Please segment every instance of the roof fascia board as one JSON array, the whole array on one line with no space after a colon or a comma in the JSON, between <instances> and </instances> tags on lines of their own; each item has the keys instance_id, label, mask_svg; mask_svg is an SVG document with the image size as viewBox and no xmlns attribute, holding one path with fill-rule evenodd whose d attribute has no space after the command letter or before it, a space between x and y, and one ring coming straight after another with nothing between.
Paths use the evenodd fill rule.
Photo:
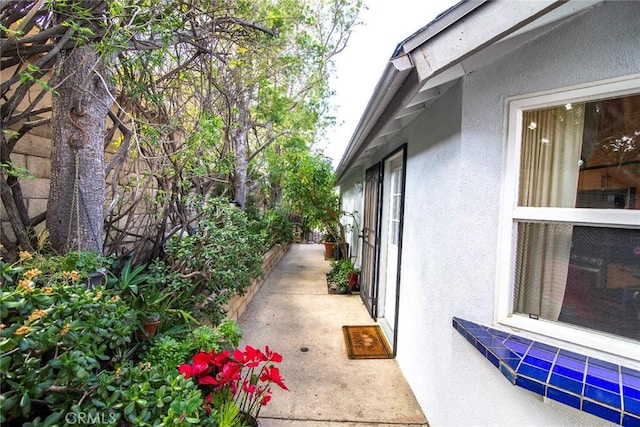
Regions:
<instances>
[{"instance_id":1,"label":"roof fascia board","mask_svg":"<svg viewBox=\"0 0 640 427\"><path fill-rule=\"evenodd\" d=\"M437 37L433 37L411 51L411 58L416 67L420 82L433 77L490 45L514 33L533 21L566 3L566 0L539 0L532 2L511 1L507 2L487 2L472 13L464 16L444 31L440 32Z\"/></svg>"},{"instance_id":2,"label":"roof fascia board","mask_svg":"<svg viewBox=\"0 0 640 427\"><path fill-rule=\"evenodd\" d=\"M339 179L355 158L356 154L362 152L372 127L403 83L406 77L415 66L410 56L403 53L435 36L484 3L489 0L464 0L443 13L432 22L399 44L392 57L385 67L384 71L376 86L372 95L351 138L336 170L337 175Z\"/></svg>"},{"instance_id":3,"label":"roof fascia board","mask_svg":"<svg viewBox=\"0 0 640 427\"><path fill-rule=\"evenodd\" d=\"M375 119L371 116L372 120L368 120L367 131L353 136L336 170L337 180L339 183L353 161L364 152L370 142L377 138L392 117L404 108L403 101L406 99L414 92L417 85L417 75L413 67L402 72L402 76L397 75L400 81L399 85L394 86L393 95L382 104L378 103L375 110ZM366 111L368 114L371 103L370 101ZM361 124L364 119L364 115L360 122Z\"/></svg>"},{"instance_id":4,"label":"roof fascia board","mask_svg":"<svg viewBox=\"0 0 640 427\"><path fill-rule=\"evenodd\" d=\"M337 169L339 177L355 155L363 140L368 135L378 119L382 114L385 108L392 100L403 83L406 77L413 69L413 65L408 55L403 55L388 62L381 78L378 82L351 139L339 164Z\"/></svg>"},{"instance_id":5,"label":"roof fascia board","mask_svg":"<svg viewBox=\"0 0 640 427\"><path fill-rule=\"evenodd\" d=\"M489 0L466 0L459 3L440 15L433 21L426 26L422 28L399 44L395 52L401 52L408 53L432 38L452 25L474 10Z\"/></svg>"},{"instance_id":6,"label":"roof fascia board","mask_svg":"<svg viewBox=\"0 0 640 427\"><path fill-rule=\"evenodd\" d=\"M396 50L395 56L388 62L382 75L379 80L336 170L339 181L347 169L364 150L369 143L375 139L376 133L382 130L393 113L398 113L420 90L427 91L436 85L425 85L427 79L431 79L459 64L459 69L455 68L439 83L443 84L465 72L461 62L494 43L511 35L553 10L565 4L568 0L504 1L468 0L461 2L440 16L434 21L401 43ZM404 82L408 75L415 75L410 82ZM379 120L384 114L385 120Z\"/></svg>"}]
</instances>

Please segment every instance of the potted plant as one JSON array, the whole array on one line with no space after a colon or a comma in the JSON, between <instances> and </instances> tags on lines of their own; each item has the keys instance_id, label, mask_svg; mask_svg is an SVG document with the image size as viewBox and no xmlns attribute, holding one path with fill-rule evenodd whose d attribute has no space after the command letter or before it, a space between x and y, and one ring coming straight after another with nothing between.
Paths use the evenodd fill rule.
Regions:
<instances>
[{"instance_id":1,"label":"potted plant","mask_svg":"<svg viewBox=\"0 0 640 427\"><path fill-rule=\"evenodd\" d=\"M336 232L330 228L327 228L324 234L323 238L323 242L325 249L325 259L334 259L334 252L336 245Z\"/></svg>"},{"instance_id":2,"label":"potted plant","mask_svg":"<svg viewBox=\"0 0 640 427\"><path fill-rule=\"evenodd\" d=\"M160 324L160 315L157 313L147 313L145 317L143 325L144 334L139 334L138 337L143 340L147 340L150 337L154 336L157 332L158 328Z\"/></svg>"},{"instance_id":3,"label":"potted plant","mask_svg":"<svg viewBox=\"0 0 640 427\"><path fill-rule=\"evenodd\" d=\"M361 273L360 269L356 269L354 268L349 275L349 286L351 291L354 292L358 292L360 288L359 287L360 271Z\"/></svg>"},{"instance_id":4,"label":"potted plant","mask_svg":"<svg viewBox=\"0 0 640 427\"><path fill-rule=\"evenodd\" d=\"M161 320L161 314L164 310L164 303L170 294L162 290L158 285L160 284L158 278L147 272L147 266L144 264L133 267L130 261L127 261L121 271L116 281L116 287L123 291L128 291L131 301L131 307L138 311L142 330L135 335L140 340L147 340L156 334Z\"/></svg>"},{"instance_id":5,"label":"potted plant","mask_svg":"<svg viewBox=\"0 0 640 427\"><path fill-rule=\"evenodd\" d=\"M221 408L235 412L235 420L239 425L258 426L258 416L261 408L271 400L272 392L271 388L275 384L284 390L288 390L275 364L282 361L282 356L278 353L271 351L267 345L263 351L247 345L244 350L237 349L218 352L214 349L209 352L200 352L192 356L192 364L183 364L179 365L179 371L186 378L193 378L197 383L204 396L206 413L213 413L212 408Z\"/></svg>"},{"instance_id":6,"label":"potted plant","mask_svg":"<svg viewBox=\"0 0 640 427\"><path fill-rule=\"evenodd\" d=\"M342 294L349 294L352 290L350 283L350 277L354 269L353 261L350 259L340 259L342 260L337 260L332 263L332 269L328 276L331 280L336 289L336 292Z\"/></svg>"},{"instance_id":7,"label":"potted plant","mask_svg":"<svg viewBox=\"0 0 640 427\"><path fill-rule=\"evenodd\" d=\"M101 255L100 253L92 251L71 251L61 257L61 268L66 271L77 271L83 278L86 277L86 283L89 290L107 283L108 268L112 260Z\"/></svg>"}]
</instances>

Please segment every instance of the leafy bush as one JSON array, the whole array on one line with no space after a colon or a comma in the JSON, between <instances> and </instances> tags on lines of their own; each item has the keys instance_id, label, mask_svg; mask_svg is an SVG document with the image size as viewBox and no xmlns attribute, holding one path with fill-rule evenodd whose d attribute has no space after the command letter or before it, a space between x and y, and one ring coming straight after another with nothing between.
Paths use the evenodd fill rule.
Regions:
<instances>
[{"instance_id":1,"label":"leafy bush","mask_svg":"<svg viewBox=\"0 0 640 427\"><path fill-rule=\"evenodd\" d=\"M103 268L110 268L113 263L113 258L105 257L96 252L88 251L72 251L63 255L20 252L20 257L19 261L13 264L14 273L21 269L37 269L47 272L61 272L65 271L69 272L73 271L78 275L78 279L86 279L88 274L95 272ZM0 261L4 266L10 267L4 261Z\"/></svg>"},{"instance_id":2,"label":"leafy bush","mask_svg":"<svg viewBox=\"0 0 640 427\"><path fill-rule=\"evenodd\" d=\"M330 278L336 285L339 290L343 292L349 290L349 275L355 271L353 261L350 259L341 259L343 260L333 261L332 264L332 268L329 274Z\"/></svg>"},{"instance_id":3,"label":"leafy bush","mask_svg":"<svg viewBox=\"0 0 640 427\"><path fill-rule=\"evenodd\" d=\"M277 209L271 209L264 215L264 221L269 237L270 242L269 246L273 246L275 244L282 244L284 245L292 242L294 238L293 226L287 215L283 210Z\"/></svg>"},{"instance_id":4,"label":"leafy bush","mask_svg":"<svg viewBox=\"0 0 640 427\"><path fill-rule=\"evenodd\" d=\"M230 320L226 320L215 329L208 326L202 326L190 331L182 337L174 337L166 335L162 336L155 340L152 346L149 350L149 354L146 360L153 365L167 366L168 372L177 369L178 365L186 362L193 353L212 350L221 351L233 348L237 346L242 335L242 333L235 322Z\"/></svg>"},{"instance_id":5,"label":"leafy bush","mask_svg":"<svg viewBox=\"0 0 640 427\"><path fill-rule=\"evenodd\" d=\"M187 278L195 285L192 294L202 298L203 292L206 299L195 303L201 307L208 307L199 317L206 317L215 324L223 317L222 305L234 294L242 294L252 281L262 275L262 254L267 250L261 235L250 232L252 225L244 212L232 206L225 199L211 199L204 208L204 218L200 222L197 231L188 236L174 236L169 242L167 249L172 271L182 278Z\"/></svg>"},{"instance_id":6,"label":"leafy bush","mask_svg":"<svg viewBox=\"0 0 640 427\"><path fill-rule=\"evenodd\" d=\"M29 265L31 255L25 254L21 262L14 264L2 263L3 283L0 295L0 425L57 425L82 424L137 425L216 425L225 412L223 408L208 415L203 408L203 396L196 384L180 375L176 368L195 352L213 348L221 351L236 346L242 334L234 322L226 321L216 330L204 326L190 331L177 322L171 329L174 335L159 335L149 341L138 342L134 337L140 327L138 311L131 308L129 290L137 284L141 290L146 285L134 279L143 273L119 275L132 280L116 281L122 288L112 281L108 286L88 289L77 271L55 270L62 265L61 258L41 259L44 271Z\"/></svg>"},{"instance_id":7,"label":"leafy bush","mask_svg":"<svg viewBox=\"0 0 640 427\"><path fill-rule=\"evenodd\" d=\"M61 413L66 412L88 392L94 387L98 376L103 372L112 370L129 358L135 350L132 346L132 336L138 325L135 312L116 293L100 287L92 290L87 289L76 271L60 271L47 274L38 269L17 270L12 285L0 291L0 344L1 360L0 381L3 385L0 421L25 419L29 420L38 415L47 416L56 409Z\"/></svg>"}]
</instances>

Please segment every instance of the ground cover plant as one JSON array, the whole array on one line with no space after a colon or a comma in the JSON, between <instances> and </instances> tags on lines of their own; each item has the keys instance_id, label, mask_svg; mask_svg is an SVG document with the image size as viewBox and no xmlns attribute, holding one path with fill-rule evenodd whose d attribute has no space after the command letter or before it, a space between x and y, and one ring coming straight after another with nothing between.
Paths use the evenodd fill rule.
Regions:
<instances>
[{"instance_id":1,"label":"ground cover plant","mask_svg":"<svg viewBox=\"0 0 640 427\"><path fill-rule=\"evenodd\" d=\"M205 351L225 351L236 347L242 333L233 322L223 321L222 298L211 302L207 310L188 304L199 298L193 292L204 282L195 275L189 277L162 260L156 260L149 266L133 266L128 262L117 268L114 261L94 253L72 252L63 256L22 253L19 260L11 264L1 261L3 280L0 290L0 423L11 425L69 425L79 423L117 425L217 425L235 409L230 406L219 408L206 404L202 390L179 374L178 366L188 361L194 353ZM213 251L208 254L198 254L204 265L220 267L213 259L216 245L226 241L225 250L233 253L234 240L227 240L247 225L244 213L226 204L213 204L212 225L205 221L196 248ZM236 254L238 274L230 282L218 281L215 290L229 296L243 289L241 281L259 276L265 236L254 239L239 239L238 248L253 241L254 264L243 266L245 259ZM151 339L141 333L144 320L151 311L163 317L161 332ZM87 274L99 268L109 268L107 279L97 286L88 287ZM214 314L216 328L200 325L195 317L204 313ZM205 300L212 288L204 287L200 293ZM218 280L217 271L210 270L211 280ZM222 215L228 215L223 224L217 223Z\"/></svg>"}]
</instances>

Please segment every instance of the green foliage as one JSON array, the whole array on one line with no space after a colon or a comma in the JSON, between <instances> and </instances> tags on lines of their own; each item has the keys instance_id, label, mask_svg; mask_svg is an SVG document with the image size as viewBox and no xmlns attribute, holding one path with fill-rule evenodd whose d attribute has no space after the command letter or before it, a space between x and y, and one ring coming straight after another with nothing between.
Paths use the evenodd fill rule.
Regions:
<instances>
[{"instance_id":1,"label":"green foliage","mask_svg":"<svg viewBox=\"0 0 640 427\"><path fill-rule=\"evenodd\" d=\"M62 278L66 274L68 277L72 272L75 279L86 279L88 274L110 268L113 262L112 258L103 256L96 252L88 251L71 251L64 255L54 255L39 253L32 254L25 252L21 252L21 257L20 261L16 266L24 270L37 269L47 273L40 279L54 282Z\"/></svg>"},{"instance_id":2,"label":"green foliage","mask_svg":"<svg viewBox=\"0 0 640 427\"><path fill-rule=\"evenodd\" d=\"M224 321L217 330L204 326L191 330L174 327L175 335L161 334L149 341L139 342L133 337L140 327L137 311L130 306L131 288L142 292L160 268L156 263L149 270L128 265L105 287L88 289L77 272L48 269L79 264L68 264L66 258L25 255L15 264L2 264L3 272L10 279L4 282L0 295L0 382L2 386L0 397L0 424L51 425L64 421L71 424L77 414L110 425L155 425L180 426L189 425L216 426L224 412L206 413L203 408L203 395L195 383L177 372L177 367L197 351L223 350L235 347L242 335L235 321ZM35 261L39 261L42 269L32 268Z\"/></svg>"},{"instance_id":3,"label":"green foliage","mask_svg":"<svg viewBox=\"0 0 640 427\"><path fill-rule=\"evenodd\" d=\"M162 335L155 339L149 350L148 356L145 360L152 364L164 367L166 373L177 372L177 368L179 364L186 363L193 354L198 352L221 351L236 348L241 337L242 333L237 324L231 320L226 320L215 329L208 326L201 326L179 336Z\"/></svg>"},{"instance_id":4,"label":"green foliage","mask_svg":"<svg viewBox=\"0 0 640 427\"><path fill-rule=\"evenodd\" d=\"M356 272L352 259L341 259L343 260L333 261L332 264L332 268L329 274L330 280L334 282L338 290L345 292L349 289L349 280L350 274Z\"/></svg>"},{"instance_id":5,"label":"green foliage","mask_svg":"<svg viewBox=\"0 0 640 427\"><path fill-rule=\"evenodd\" d=\"M329 231L337 230L341 213L339 196L336 190L336 182L330 159L321 154L300 152L288 158L288 172L283 182L285 201L292 210L300 212L308 219L310 227L321 227Z\"/></svg>"},{"instance_id":6,"label":"green foliage","mask_svg":"<svg viewBox=\"0 0 640 427\"><path fill-rule=\"evenodd\" d=\"M185 344L173 337L164 335L154 340L154 345L150 348L148 360L152 365L161 365L169 369L177 366L187 360L190 354L189 350Z\"/></svg>"},{"instance_id":7,"label":"green foliage","mask_svg":"<svg viewBox=\"0 0 640 427\"><path fill-rule=\"evenodd\" d=\"M55 68L56 50L84 46L98 53L105 66L95 68L97 78L119 97L114 112L120 120L109 121L120 130L106 129L121 150L109 167L127 175L128 180L107 220L107 252L122 253L120 242L144 241L141 247L156 239L157 231L169 222L188 224L194 220L188 205L188 194L229 197L238 182L246 182L246 193L267 195L260 201L271 207L280 201L280 172L272 172L274 156L282 157L288 149L307 148L314 144L331 119L329 115L329 81L333 57L343 49L363 7L361 0L321 1L282 0L266 1L206 1L198 2L117 0L97 3L70 1L29 2L9 0L6 8L15 12L3 15L0 25L8 37L4 52L9 63L16 64L16 69L6 82L8 98L3 101L8 113L2 119L4 137L18 139L24 135L9 135L9 125L23 119L28 123L39 123L38 116L50 98L42 95L56 87L50 80L57 75L47 71ZM137 157L135 172L120 170L127 156ZM134 216L141 227L118 227ZM28 228L29 224L13 221L12 227ZM158 244L144 261L158 254ZM21 197L17 187L12 187L15 199ZM24 105L27 110L8 108L12 105ZM238 144L237 133L244 135L243 144ZM148 218L138 219L145 210Z\"/></svg>"},{"instance_id":8,"label":"green foliage","mask_svg":"<svg viewBox=\"0 0 640 427\"><path fill-rule=\"evenodd\" d=\"M269 237L269 246L273 246L275 244L280 244L285 245L292 242L294 237L293 232L293 226L286 213L283 209L272 209L266 212L263 221Z\"/></svg>"},{"instance_id":9,"label":"green foliage","mask_svg":"<svg viewBox=\"0 0 640 427\"><path fill-rule=\"evenodd\" d=\"M77 271L82 277L86 277L87 274L95 272L102 268L108 268L112 263L112 259L103 256L97 252L89 251L70 251L64 255L58 256L50 256L40 257L40 259L46 259L47 268L51 271ZM38 265L40 261L37 256L26 264Z\"/></svg>"},{"instance_id":10,"label":"green foliage","mask_svg":"<svg viewBox=\"0 0 640 427\"><path fill-rule=\"evenodd\" d=\"M97 378L90 398L72 406L68 412L80 413L97 416L108 414L108 423L131 425L156 425L161 421L166 425L182 426L187 424L202 425L215 425L201 408L203 401L202 394L195 385L176 372L166 373L163 365L154 365L148 362L138 364L128 360L113 371L105 372Z\"/></svg>"},{"instance_id":11,"label":"green foliage","mask_svg":"<svg viewBox=\"0 0 640 427\"><path fill-rule=\"evenodd\" d=\"M218 332L220 346L219 350L234 348L238 346L241 338L242 338L242 332L237 323L231 320L225 320L219 325L217 330Z\"/></svg>"},{"instance_id":12,"label":"green foliage","mask_svg":"<svg viewBox=\"0 0 640 427\"><path fill-rule=\"evenodd\" d=\"M168 310L167 301L171 294L169 290L163 289L159 286L160 282L157 277L147 271L147 266L143 264L133 267L131 261L127 261L117 277L112 281L113 285L116 289L124 292L125 297L129 302L132 307L138 310L143 318L151 316L158 316Z\"/></svg>"},{"instance_id":13,"label":"green foliage","mask_svg":"<svg viewBox=\"0 0 640 427\"><path fill-rule=\"evenodd\" d=\"M110 370L131 356L132 334L137 329L136 314L120 299L118 294L102 288L89 290L71 275L43 274L40 270L31 269L23 272L16 284L0 291L1 317L2 329L0 336L2 398L3 402L0 419L7 420L23 417L27 418L42 410L42 405L68 411L84 392L94 386L97 378L103 371ZM38 406L30 404L37 401Z\"/></svg>"},{"instance_id":14,"label":"green foliage","mask_svg":"<svg viewBox=\"0 0 640 427\"><path fill-rule=\"evenodd\" d=\"M8 176L12 176L21 179L30 179L34 178L34 177L27 168L20 166L16 165L10 161L5 163L0 163L0 170L8 175Z\"/></svg>"},{"instance_id":15,"label":"green foliage","mask_svg":"<svg viewBox=\"0 0 640 427\"><path fill-rule=\"evenodd\" d=\"M262 255L266 250L263 236L250 232L252 225L244 212L231 205L224 199L210 199L204 207L204 218L200 221L197 231L187 236L174 236L169 242L167 250L171 260L171 270L180 277L188 279L194 287L192 294L196 299L206 294L206 300L200 301L201 306L208 308L199 315L217 324L223 317L222 305L234 294L242 294L252 281L262 275Z\"/></svg>"}]
</instances>

